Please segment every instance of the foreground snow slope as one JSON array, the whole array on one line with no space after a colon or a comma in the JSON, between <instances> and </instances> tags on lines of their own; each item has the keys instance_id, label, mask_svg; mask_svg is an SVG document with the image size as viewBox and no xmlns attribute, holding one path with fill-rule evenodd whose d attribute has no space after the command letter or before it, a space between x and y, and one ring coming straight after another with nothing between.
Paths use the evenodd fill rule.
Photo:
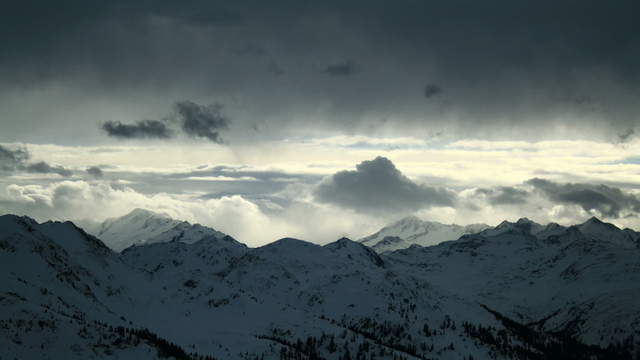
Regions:
<instances>
[{"instance_id":1,"label":"foreground snow slope","mask_svg":"<svg viewBox=\"0 0 640 360\"><path fill-rule=\"evenodd\" d=\"M361 243L344 238L324 247L288 237L258 248L249 248L227 236L208 236L192 243L174 241L135 245L118 254L71 223L37 223L27 217L0 216L0 355L1 359L92 358L153 359L159 357L237 359L469 359L538 359L542 358L587 359L591 357L621 359L637 349L640 307L635 299L640 298L640 257L638 232L618 229L595 219L574 227L542 226L524 219L430 247L415 246L381 255ZM625 341L624 346L605 348Z\"/></svg>"}]
</instances>

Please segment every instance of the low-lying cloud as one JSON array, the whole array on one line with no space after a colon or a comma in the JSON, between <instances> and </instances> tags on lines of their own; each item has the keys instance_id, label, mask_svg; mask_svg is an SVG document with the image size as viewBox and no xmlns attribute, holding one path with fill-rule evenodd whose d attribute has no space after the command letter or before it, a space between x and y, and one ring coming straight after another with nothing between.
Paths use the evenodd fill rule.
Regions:
<instances>
[{"instance_id":1,"label":"low-lying cloud","mask_svg":"<svg viewBox=\"0 0 640 360\"><path fill-rule=\"evenodd\" d=\"M23 148L11 149L4 147L0 145L0 171L10 172L14 171L22 167L25 162L29 159L30 155L27 150Z\"/></svg>"},{"instance_id":2,"label":"low-lying cloud","mask_svg":"<svg viewBox=\"0 0 640 360\"><path fill-rule=\"evenodd\" d=\"M369 231L373 232L381 223L372 228L364 228L356 225L363 222L363 218L340 209L317 206L311 203L296 200L288 204L287 208L267 212L265 208L277 208L278 204L267 198L252 200L244 196L230 195L209 199L166 193L145 194L125 185L104 181L65 181L36 185L22 185L12 184L0 189L0 214L9 213L32 216L39 221L53 220L74 220L81 225L86 224L95 225L94 221L101 221L106 218L121 216L136 208L143 208L168 215L174 218L202 224L226 233L251 246L262 245L286 236L291 236L317 242L330 242L346 235L367 235ZM310 217L318 225L319 229L307 226ZM295 191L295 199L304 198L304 194ZM91 219L87 219L87 214L91 214Z\"/></svg>"},{"instance_id":3,"label":"low-lying cloud","mask_svg":"<svg viewBox=\"0 0 640 360\"><path fill-rule=\"evenodd\" d=\"M525 182L551 200L563 204L572 204L580 206L585 211L591 213L595 211L605 217L612 218L619 218L624 215L630 213L637 214L640 210L640 199L636 196L632 194L623 192L620 188L609 186L602 184L568 183L562 184L547 180L538 178L534 178Z\"/></svg>"},{"instance_id":4,"label":"low-lying cloud","mask_svg":"<svg viewBox=\"0 0 640 360\"><path fill-rule=\"evenodd\" d=\"M86 171L88 174L96 178L102 178L104 174L102 170L98 167L97 166L94 166L87 168Z\"/></svg>"},{"instance_id":5,"label":"low-lying cloud","mask_svg":"<svg viewBox=\"0 0 640 360\"><path fill-rule=\"evenodd\" d=\"M10 173L23 172L45 174L53 173L65 177L69 177L74 173L70 170L60 165L51 165L43 161L35 162L29 162L31 155L27 149L22 147L11 149L0 145L0 171Z\"/></svg>"},{"instance_id":6,"label":"low-lying cloud","mask_svg":"<svg viewBox=\"0 0 640 360\"><path fill-rule=\"evenodd\" d=\"M530 195L528 191L515 187L503 186L493 188L485 188L477 189L476 192L477 193L484 195L487 197L489 203L493 205L513 205L522 204L526 203L528 195Z\"/></svg>"},{"instance_id":7,"label":"low-lying cloud","mask_svg":"<svg viewBox=\"0 0 640 360\"><path fill-rule=\"evenodd\" d=\"M39 173L43 174L54 173L64 177L68 177L72 175L72 171L61 166L57 165L53 166L43 161L32 163L24 166L24 170L31 173Z\"/></svg>"}]
</instances>

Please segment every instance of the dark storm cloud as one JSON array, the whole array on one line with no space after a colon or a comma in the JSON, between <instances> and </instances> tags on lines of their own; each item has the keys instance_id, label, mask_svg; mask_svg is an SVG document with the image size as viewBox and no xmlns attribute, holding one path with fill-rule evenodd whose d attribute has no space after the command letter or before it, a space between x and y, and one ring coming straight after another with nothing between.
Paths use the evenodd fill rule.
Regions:
<instances>
[{"instance_id":1,"label":"dark storm cloud","mask_svg":"<svg viewBox=\"0 0 640 360\"><path fill-rule=\"evenodd\" d=\"M106 122L102 125L102 129L106 132L108 136L125 139L140 139L145 138L154 139L167 139L172 137L172 132L167 126L165 122L154 120L142 120L132 124L124 124L119 121L112 121Z\"/></svg>"},{"instance_id":2,"label":"dark storm cloud","mask_svg":"<svg viewBox=\"0 0 640 360\"><path fill-rule=\"evenodd\" d=\"M191 137L196 137L205 138L211 141L218 143L222 142L219 132L227 129L230 121L222 112L223 105L219 104L213 104L205 106L189 101L182 101L175 104L176 115L181 127L185 134Z\"/></svg>"},{"instance_id":3,"label":"dark storm cloud","mask_svg":"<svg viewBox=\"0 0 640 360\"><path fill-rule=\"evenodd\" d=\"M425 86L424 91L424 95L426 98L430 98L440 94L444 91L442 89L439 85L435 84L429 84Z\"/></svg>"},{"instance_id":4,"label":"dark storm cloud","mask_svg":"<svg viewBox=\"0 0 640 360\"><path fill-rule=\"evenodd\" d=\"M625 213L632 212L636 213L640 212L640 199L635 195L624 192L619 188L603 185L580 183L572 183L560 184L548 180L537 178L526 181L526 183L553 201L566 204L574 204L579 206L587 212L596 211L603 216L611 218L619 218Z\"/></svg>"},{"instance_id":5,"label":"dark storm cloud","mask_svg":"<svg viewBox=\"0 0 640 360\"><path fill-rule=\"evenodd\" d=\"M517 205L527 203L527 198L531 195L525 190L514 187L504 186L499 187L486 189L484 188L476 190L476 193L482 194L486 196L490 204L495 205Z\"/></svg>"},{"instance_id":6,"label":"dark storm cloud","mask_svg":"<svg viewBox=\"0 0 640 360\"><path fill-rule=\"evenodd\" d=\"M328 65L322 72L329 75L334 76L349 76L353 74L357 71L357 67L355 63L350 60L346 60L346 61L339 63Z\"/></svg>"},{"instance_id":7,"label":"dark storm cloud","mask_svg":"<svg viewBox=\"0 0 640 360\"><path fill-rule=\"evenodd\" d=\"M103 175L103 171L98 167L94 166L86 169L86 172L90 175L96 178L102 178L104 174Z\"/></svg>"},{"instance_id":8,"label":"dark storm cloud","mask_svg":"<svg viewBox=\"0 0 640 360\"><path fill-rule=\"evenodd\" d=\"M55 165L51 165L43 161L32 163L28 162L31 157L29 151L25 148L10 149L1 145L0 146L0 171L11 173L18 172L39 173L43 174L54 173L64 177L68 177L72 175L72 171L61 166Z\"/></svg>"},{"instance_id":9,"label":"dark storm cloud","mask_svg":"<svg viewBox=\"0 0 640 360\"><path fill-rule=\"evenodd\" d=\"M346 170L338 172L319 184L315 191L315 196L318 201L335 204L342 207L353 209L366 213L388 213L413 211L434 206L453 206L455 195L446 190L415 183L400 172L390 160L384 157L378 157L373 160L364 161L357 165L355 171Z\"/></svg>"},{"instance_id":10,"label":"dark storm cloud","mask_svg":"<svg viewBox=\"0 0 640 360\"><path fill-rule=\"evenodd\" d=\"M216 143L223 143L222 139L219 132L227 129L231 120L222 113L223 105L221 104L200 105L191 101L179 101L174 104L174 112L161 120L144 120L138 121L133 124L126 124L119 121L109 121L104 123L101 127L109 136L124 139L168 139L173 137L178 130L185 134L186 136L194 138L204 138ZM180 129L171 129L177 124Z\"/></svg>"},{"instance_id":11,"label":"dark storm cloud","mask_svg":"<svg viewBox=\"0 0 640 360\"><path fill-rule=\"evenodd\" d=\"M150 1L71 1L59 2L23 1L4 6L0 16L0 73L4 87L38 84L49 81L62 81L66 84L89 84L87 91L99 94L133 89L162 95L173 92L201 98L214 94L237 100L250 119L263 118L275 136L310 125L341 130L375 131L379 119L390 117L393 126L437 130L450 126L464 135L491 135L511 129L519 136L553 136L554 122L562 122L568 130L597 131L594 125L606 120L612 138L637 123L640 110L640 68L636 60L640 57L639 21L640 3L634 0L603 1L499 0L487 2L469 0L439 1L331 1L311 2L289 1ZM424 80L446 85L446 105L425 107L424 96L438 96L438 92L425 87ZM327 79L354 74L353 61L336 62L343 59L355 59L364 70L347 83ZM276 59L279 70L286 69L286 77L273 77L282 71L264 71ZM303 116L320 108L327 109L313 120ZM217 141L215 130L204 135ZM537 131L522 131L523 126L533 127Z\"/></svg>"}]
</instances>

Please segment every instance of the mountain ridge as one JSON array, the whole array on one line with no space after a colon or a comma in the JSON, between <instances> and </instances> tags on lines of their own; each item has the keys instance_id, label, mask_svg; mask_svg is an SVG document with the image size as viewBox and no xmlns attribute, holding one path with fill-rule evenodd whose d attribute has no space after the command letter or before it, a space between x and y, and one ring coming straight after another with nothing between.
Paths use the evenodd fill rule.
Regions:
<instances>
[{"instance_id":1,"label":"mountain ridge","mask_svg":"<svg viewBox=\"0 0 640 360\"><path fill-rule=\"evenodd\" d=\"M196 242L203 238L211 236L218 238L223 238L227 235L212 228L197 224L192 224L186 221L172 219L167 215L140 208L137 208L122 216L108 219L88 231L95 236L100 238L110 247L116 251L121 251L133 245L137 245L161 242L178 241L189 243Z\"/></svg>"},{"instance_id":2,"label":"mountain ridge","mask_svg":"<svg viewBox=\"0 0 640 360\"><path fill-rule=\"evenodd\" d=\"M478 232L490 226L483 224L470 224L465 226L454 224L449 225L431 221L426 221L414 216L408 216L384 227L375 233L360 239L358 241L372 248L378 252L392 251L397 249L406 248L414 244L424 246L435 245L443 241L454 240L465 234Z\"/></svg>"},{"instance_id":3,"label":"mountain ridge","mask_svg":"<svg viewBox=\"0 0 640 360\"><path fill-rule=\"evenodd\" d=\"M427 247L417 246L378 254L360 242L342 238L323 246L288 237L253 249L231 238L208 237L192 243L174 241L135 245L118 254L71 222L37 222L29 217L0 216L0 305L0 347L19 358L42 358L41 351L70 359L113 356L126 359L156 358L164 353L149 333L183 351L171 350L186 359L191 352L220 359L273 359L317 356L329 360L376 354L377 359L418 358L441 359L512 359L517 352L520 358L535 360L540 357L588 359L591 355L618 359L640 350L635 324L640 324L640 305L635 301L640 294L640 248L616 240L632 241L638 234L592 221L560 229L556 225L535 226L525 219ZM523 337L514 323L536 337ZM545 339L548 348L535 343L534 338ZM486 339L503 339L500 346Z\"/></svg>"}]
</instances>

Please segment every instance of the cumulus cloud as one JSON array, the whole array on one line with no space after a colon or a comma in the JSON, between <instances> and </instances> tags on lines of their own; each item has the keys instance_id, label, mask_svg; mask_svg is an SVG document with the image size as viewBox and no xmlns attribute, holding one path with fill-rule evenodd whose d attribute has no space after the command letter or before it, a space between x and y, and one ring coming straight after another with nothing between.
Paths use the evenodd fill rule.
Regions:
<instances>
[{"instance_id":1,"label":"cumulus cloud","mask_svg":"<svg viewBox=\"0 0 640 360\"><path fill-rule=\"evenodd\" d=\"M110 121L106 122L102 125L102 129L106 132L108 136L125 139L138 139L145 138L166 139L172 137L172 132L167 126L165 122L154 120L142 120L132 124L124 124L119 121Z\"/></svg>"},{"instance_id":2,"label":"cumulus cloud","mask_svg":"<svg viewBox=\"0 0 640 360\"><path fill-rule=\"evenodd\" d=\"M447 190L416 183L401 173L389 159L380 156L372 160L364 161L357 165L355 171L351 170L340 171L319 184L315 192L316 198L322 202L329 203L367 213L383 213L408 212L435 206L454 206L455 195Z\"/></svg>"},{"instance_id":3,"label":"cumulus cloud","mask_svg":"<svg viewBox=\"0 0 640 360\"><path fill-rule=\"evenodd\" d=\"M51 165L43 161L35 162L29 162L31 155L27 149L21 147L14 149L10 149L0 145L0 171L12 173L15 172L21 172L47 174L52 173L57 174L64 177L68 177L72 175L72 171L59 165Z\"/></svg>"},{"instance_id":4,"label":"cumulus cloud","mask_svg":"<svg viewBox=\"0 0 640 360\"><path fill-rule=\"evenodd\" d=\"M196 137L205 138L213 142L218 143L222 142L219 132L228 128L230 120L222 113L223 105L219 104L214 104L203 106L190 101L183 101L175 103L176 118L185 134L191 137Z\"/></svg>"},{"instance_id":5,"label":"cumulus cloud","mask_svg":"<svg viewBox=\"0 0 640 360\"><path fill-rule=\"evenodd\" d=\"M632 194L624 192L619 188L601 184L571 183L560 184L552 181L538 178L534 178L525 182L553 201L563 204L572 204L580 206L583 210L589 213L595 212L601 216L612 218L617 218L630 213L637 214L640 210L640 199L636 196Z\"/></svg>"}]
</instances>

